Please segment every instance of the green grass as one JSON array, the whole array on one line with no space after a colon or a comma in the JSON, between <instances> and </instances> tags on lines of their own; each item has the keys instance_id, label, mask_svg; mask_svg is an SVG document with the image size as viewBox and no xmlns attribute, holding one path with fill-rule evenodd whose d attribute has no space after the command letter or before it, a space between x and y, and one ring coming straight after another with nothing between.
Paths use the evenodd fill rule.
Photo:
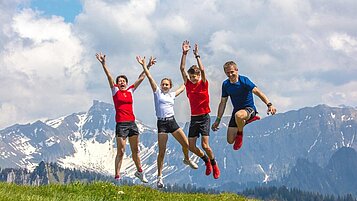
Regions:
<instances>
[{"instance_id":1,"label":"green grass","mask_svg":"<svg viewBox=\"0 0 357 201\"><path fill-rule=\"evenodd\" d=\"M183 200L225 200L229 201L234 200L238 200L242 201L247 200L252 200L233 194L226 193L220 194L199 194L177 193L169 193L156 190L149 187L139 186L117 186L113 184L104 182L97 182L88 184L82 183L74 183L66 185L60 184L54 184L42 186L16 185L17 184L4 183L0 182L0 200L13 200L19 201L24 200L29 201L34 200L47 201L51 200L65 201L67 200L74 201L119 200L172 200L176 201Z\"/></svg>"}]
</instances>

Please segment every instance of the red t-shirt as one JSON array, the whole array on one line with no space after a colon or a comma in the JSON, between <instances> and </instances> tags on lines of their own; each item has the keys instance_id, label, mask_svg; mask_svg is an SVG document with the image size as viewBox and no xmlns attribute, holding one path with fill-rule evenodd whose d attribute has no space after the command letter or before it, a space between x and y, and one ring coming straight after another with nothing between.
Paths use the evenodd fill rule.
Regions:
<instances>
[{"instance_id":1,"label":"red t-shirt","mask_svg":"<svg viewBox=\"0 0 357 201\"><path fill-rule=\"evenodd\" d=\"M208 85L208 81L204 82L201 80L194 84L189 80L187 80L186 85L185 83L187 96L189 100L191 109L191 115L195 116L197 115L201 115L210 113L209 100Z\"/></svg>"},{"instance_id":2,"label":"red t-shirt","mask_svg":"<svg viewBox=\"0 0 357 201\"><path fill-rule=\"evenodd\" d=\"M116 122L126 122L135 121L135 117L133 111L133 97L134 85L132 85L124 91L120 91L117 85L114 85L113 89L112 87L112 92L114 105L116 112Z\"/></svg>"}]
</instances>

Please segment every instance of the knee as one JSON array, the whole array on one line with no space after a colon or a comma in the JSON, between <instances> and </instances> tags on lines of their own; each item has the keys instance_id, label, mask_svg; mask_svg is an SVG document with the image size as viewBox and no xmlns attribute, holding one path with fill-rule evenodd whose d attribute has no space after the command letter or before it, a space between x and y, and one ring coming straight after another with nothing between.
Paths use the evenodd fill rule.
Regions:
<instances>
[{"instance_id":1,"label":"knee","mask_svg":"<svg viewBox=\"0 0 357 201\"><path fill-rule=\"evenodd\" d=\"M244 120L245 118L245 114L246 116L245 112L239 111L235 113L235 116L236 120Z\"/></svg>"},{"instance_id":2,"label":"knee","mask_svg":"<svg viewBox=\"0 0 357 201\"><path fill-rule=\"evenodd\" d=\"M117 152L117 156L119 157L123 157L125 152L125 149L118 149Z\"/></svg>"},{"instance_id":3,"label":"knee","mask_svg":"<svg viewBox=\"0 0 357 201\"><path fill-rule=\"evenodd\" d=\"M132 155L138 155L139 150L137 149L139 148L132 148L131 151L132 151Z\"/></svg>"}]
</instances>

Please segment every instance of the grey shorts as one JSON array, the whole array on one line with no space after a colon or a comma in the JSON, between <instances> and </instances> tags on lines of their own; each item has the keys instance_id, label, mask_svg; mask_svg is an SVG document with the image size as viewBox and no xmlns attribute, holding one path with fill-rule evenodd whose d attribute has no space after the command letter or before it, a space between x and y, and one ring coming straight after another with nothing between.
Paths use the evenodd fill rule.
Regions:
<instances>
[{"instance_id":1,"label":"grey shorts","mask_svg":"<svg viewBox=\"0 0 357 201\"><path fill-rule=\"evenodd\" d=\"M172 133L176 131L176 130L180 128L176 121L174 117L172 117L174 116L160 119L158 117L157 123L158 133Z\"/></svg>"},{"instance_id":2,"label":"grey shorts","mask_svg":"<svg viewBox=\"0 0 357 201\"><path fill-rule=\"evenodd\" d=\"M188 137L190 138L193 137L199 137L201 133L202 136L209 136L210 128L210 115L208 114L203 114L205 115L195 116L191 116L191 120L190 125Z\"/></svg>"},{"instance_id":3,"label":"grey shorts","mask_svg":"<svg viewBox=\"0 0 357 201\"><path fill-rule=\"evenodd\" d=\"M135 122L117 122L116 125L116 137L121 137L125 138L127 137L131 137L135 135L139 135L139 133L138 128Z\"/></svg>"},{"instance_id":4,"label":"grey shorts","mask_svg":"<svg viewBox=\"0 0 357 201\"><path fill-rule=\"evenodd\" d=\"M257 112L252 108L251 107L247 107L243 109L246 111L247 111L248 115L248 120L251 119L256 116ZM229 122L229 126L227 127L237 127L237 125L235 121L235 113L238 111L234 111L232 114L231 118Z\"/></svg>"}]
</instances>

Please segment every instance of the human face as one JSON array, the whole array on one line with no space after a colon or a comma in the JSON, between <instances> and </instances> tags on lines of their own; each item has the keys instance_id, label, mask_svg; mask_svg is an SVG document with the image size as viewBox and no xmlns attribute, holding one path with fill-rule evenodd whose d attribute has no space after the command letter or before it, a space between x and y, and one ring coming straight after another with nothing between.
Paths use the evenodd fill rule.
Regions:
<instances>
[{"instance_id":1,"label":"human face","mask_svg":"<svg viewBox=\"0 0 357 201\"><path fill-rule=\"evenodd\" d=\"M169 80L165 80L167 79L163 80L162 79L161 83L160 87L161 85L161 90L165 93L170 92L168 91L172 88L171 87Z\"/></svg>"},{"instance_id":2,"label":"human face","mask_svg":"<svg viewBox=\"0 0 357 201\"><path fill-rule=\"evenodd\" d=\"M195 84L201 79L201 75L199 74L189 74L189 78L192 83Z\"/></svg>"},{"instance_id":3,"label":"human face","mask_svg":"<svg viewBox=\"0 0 357 201\"><path fill-rule=\"evenodd\" d=\"M119 86L119 90L125 90L127 87L127 83L125 79L123 78L119 78L118 81L117 85Z\"/></svg>"},{"instance_id":4,"label":"human face","mask_svg":"<svg viewBox=\"0 0 357 201\"><path fill-rule=\"evenodd\" d=\"M235 66L231 65L225 68L224 69L226 76L229 78L230 82L237 82L238 78L238 68Z\"/></svg>"}]
</instances>

